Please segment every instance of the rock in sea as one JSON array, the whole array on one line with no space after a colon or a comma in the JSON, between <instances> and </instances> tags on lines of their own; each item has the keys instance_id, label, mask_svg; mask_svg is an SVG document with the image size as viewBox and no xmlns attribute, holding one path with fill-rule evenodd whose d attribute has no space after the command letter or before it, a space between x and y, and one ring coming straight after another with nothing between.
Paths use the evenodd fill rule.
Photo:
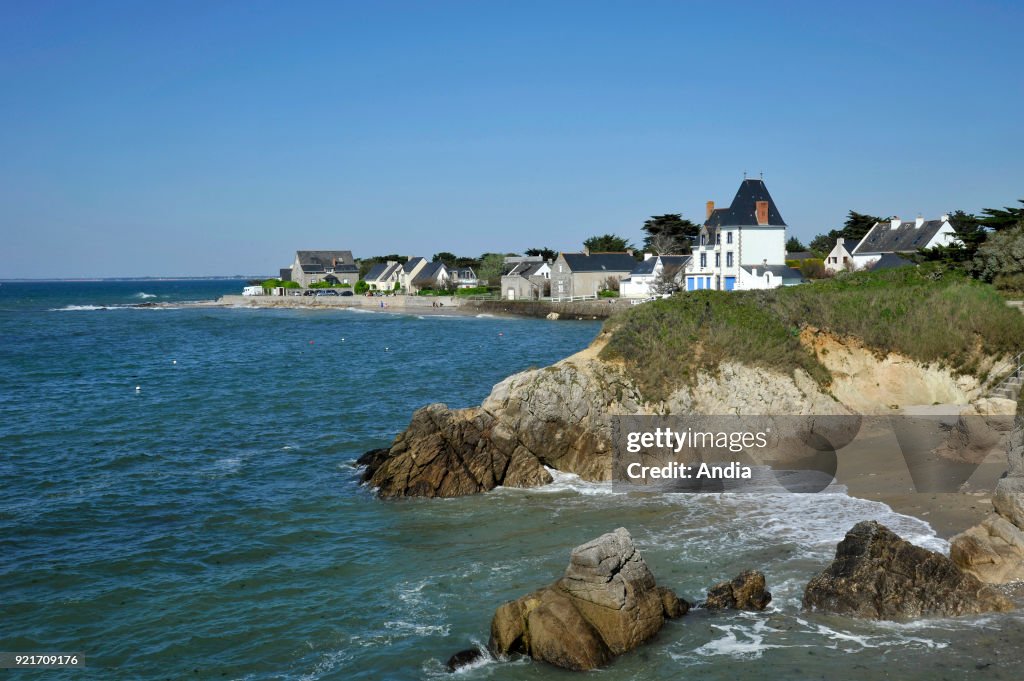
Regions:
<instances>
[{"instance_id":1,"label":"rock in sea","mask_svg":"<svg viewBox=\"0 0 1024 681\"><path fill-rule=\"evenodd\" d=\"M854 617L884 620L905 620L924 617L944 617L1012 610L1013 605L1010 600L972 575L964 572L945 556L911 544L874 520L856 524L838 545L834 561L821 573L813 578L805 588L803 603L805 608Z\"/></svg>"},{"instance_id":2,"label":"rock in sea","mask_svg":"<svg viewBox=\"0 0 1024 681\"><path fill-rule=\"evenodd\" d=\"M573 549L564 577L554 583L499 607L492 620L489 648L497 657L517 653L570 670L591 670L607 664L616 656L633 650L656 634L667 619L684 615L690 606L667 588L659 587L626 529L620 528Z\"/></svg>"},{"instance_id":3,"label":"rock in sea","mask_svg":"<svg viewBox=\"0 0 1024 681\"><path fill-rule=\"evenodd\" d=\"M708 609L729 609L753 611L763 611L768 605L773 597L766 589L766 582L764 574L758 571L747 570L742 573L732 580L719 583L710 589L704 607Z\"/></svg>"}]
</instances>

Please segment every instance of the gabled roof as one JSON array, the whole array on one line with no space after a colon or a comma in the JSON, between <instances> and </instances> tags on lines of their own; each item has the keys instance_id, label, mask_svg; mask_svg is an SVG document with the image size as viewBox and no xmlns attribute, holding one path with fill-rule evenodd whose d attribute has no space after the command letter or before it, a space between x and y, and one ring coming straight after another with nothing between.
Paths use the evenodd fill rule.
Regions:
<instances>
[{"instance_id":1,"label":"gabled roof","mask_svg":"<svg viewBox=\"0 0 1024 681\"><path fill-rule=\"evenodd\" d=\"M298 262L303 272L323 272L330 268L336 271L357 271L351 251L346 250L340 251L300 251L296 252Z\"/></svg>"},{"instance_id":2,"label":"gabled roof","mask_svg":"<svg viewBox=\"0 0 1024 681\"><path fill-rule=\"evenodd\" d=\"M401 265L397 263L387 264L389 263L378 263L373 265L364 278L367 281L373 281L386 280L395 275L401 269Z\"/></svg>"},{"instance_id":3,"label":"gabled roof","mask_svg":"<svg viewBox=\"0 0 1024 681\"><path fill-rule=\"evenodd\" d=\"M752 265L742 265L741 268L752 274L752 269L757 269L759 276L765 272L771 272L772 275L785 279L803 279L802 273L797 269L784 265L773 265L756 264Z\"/></svg>"},{"instance_id":4,"label":"gabled roof","mask_svg":"<svg viewBox=\"0 0 1024 681\"><path fill-rule=\"evenodd\" d=\"M623 272L631 272L636 265L635 257L627 253L592 253L588 255L583 253L561 253L571 272L598 272L602 271Z\"/></svg>"},{"instance_id":5,"label":"gabled roof","mask_svg":"<svg viewBox=\"0 0 1024 681\"><path fill-rule=\"evenodd\" d=\"M876 261L867 268L871 271L880 270L915 265L913 261L903 257L894 253L885 253Z\"/></svg>"},{"instance_id":6,"label":"gabled roof","mask_svg":"<svg viewBox=\"0 0 1024 681\"><path fill-rule=\"evenodd\" d=\"M763 180L759 179L744 179L728 209L714 209L705 224L716 227L737 226L754 226L758 225L756 217L756 205L758 201L768 201L768 220L767 225L776 226L786 226Z\"/></svg>"},{"instance_id":7,"label":"gabled roof","mask_svg":"<svg viewBox=\"0 0 1024 681\"><path fill-rule=\"evenodd\" d=\"M411 283L416 286L425 285L436 283L440 274L444 271L445 266L442 262L428 262L417 274Z\"/></svg>"},{"instance_id":8,"label":"gabled roof","mask_svg":"<svg viewBox=\"0 0 1024 681\"><path fill-rule=\"evenodd\" d=\"M852 254L855 249L857 248L861 241L860 239L844 239L843 247L846 251L848 253Z\"/></svg>"},{"instance_id":9,"label":"gabled roof","mask_svg":"<svg viewBox=\"0 0 1024 681\"><path fill-rule=\"evenodd\" d=\"M637 264L637 266L631 271L631 275L649 275L653 273L660 257L663 267L671 267L680 268L684 267L692 260L692 256L686 255L662 255L660 256L652 256Z\"/></svg>"},{"instance_id":10,"label":"gabled roof","mask_svg":"<svg viewBox=\"0 0 1024 681\"><path fill-rule=\"evenodd\" d=\"M919 248L923 248L939 231L944 223L940 220L924 221L920 227L916 227L916 221L901 221L898 227L893 229L889 221L876 223L872 228L861 240L855 249L858 255L878 253L905 252L914 252Z\"/></svg>"},{"instance_id":11,"label":"gabled roof","mask_svg":"<svg viewBox=\"0 0 1024 681\"><path fill-rule=\"evenodd\" d=\"M403 271L407 274L412 272L415 268L421 261L425 261L425 259L421 257L411 257L402 267Z\"/></svg>"},{"instance_id":12,"label":"gabled roof","mask_svg":"<svg viewBox=\"0 0 1024 681\"><path fill-rule=\"evenodd\" d=\"M815 257L810 251L797 251L799 252L786 253L786 260L803 260Z\"/></svg>"}]
</instances>

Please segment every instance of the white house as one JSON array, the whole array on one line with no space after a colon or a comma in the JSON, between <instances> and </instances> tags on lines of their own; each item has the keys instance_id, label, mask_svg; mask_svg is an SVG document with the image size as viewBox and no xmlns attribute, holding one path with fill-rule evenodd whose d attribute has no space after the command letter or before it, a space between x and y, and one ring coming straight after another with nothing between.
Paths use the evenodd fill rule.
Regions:
<instances>
[{"instance_id":1,"label":"white house","mask_svg":"<svg viewBox=\"0 0 1024 681\"><path fill-rule=\"evenodd\" d=\"M886 254L916 253L918 249L928 249L938 246L945 246L961 242L957 239L955 230L950 223L948 215L943 215L937 220L924 220L921 216L913 221L903 221L898 218L883 222L876 223L851 252L854 268L859 269L867 269Z\"/></svg>"},{"instance_id":2,"label":"white house","mask_svg":"<svg viewBox=\"0 0 1024 681\"><path fill-rule=\"evenodd\" d=\"M384 263L378 263L372 266L365 276L364 280L371 290L392 291L394 288L395 283L399 281L399 276L402 270L402 265L395 261L388 261Z\"/></svg>"},{"instance_id":3,"label":"white house","mask_svg":"<svg viewBox=\"0 0 1024 681\"><path fill-rule=\"evenodd\" d=\"M839 237L836 244L825 258L824 267L827 271L834 272L851 269L854 267L854 258L852 254L861 241L852 239L849 240Z\"/></svg>"},{"instance_id":4,"label":"white house","mask_svg":"<svg viewBox=\"0 0 1024 681\"><path fill-rule=\"evenodd\" d=\"M712 201L707 202L706 222L702 227L690 262L685 269L686 291L707 289L722 290L738 290L754 288L772 288L791 283L799 283L799 273L785 266L786 225L762 179L744 179L729 208L716 209Z\"/></svg>"},{"instance_id":5,"label":"white house","mask_svg":"<svg viewBox=\"0 0 1024 681\"><path fill-rule=\"evenodd\" d=\"M620 296L627 298L647 298L655 294L654 285L662 275L666 267L675 270L674 281L682 287L685 268L692 258L687 255L655 255L645 254L645 259L636 265L628 277L620 281Z\"/></svg>"}]
</instances>

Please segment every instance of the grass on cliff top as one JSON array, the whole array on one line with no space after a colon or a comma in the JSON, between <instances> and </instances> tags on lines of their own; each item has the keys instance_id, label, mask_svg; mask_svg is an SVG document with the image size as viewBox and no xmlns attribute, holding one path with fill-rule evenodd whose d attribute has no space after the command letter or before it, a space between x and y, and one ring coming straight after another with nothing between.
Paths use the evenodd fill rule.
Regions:
<instances>
[{"instance_id":1,"label":"grass on cliff top","mask_svg":"<svg viewBox=\"0 0 1024 681\"><path fill-rule=\"evenodd\" d=\"M621 359L648 399L661 400L676 389L693 383L699 371L713 372L724 359L789 374L801 367L824 387L831 380L828 371L799 340L800 328L807 326L858 339L878 353L896 352L924 363L938 362L961 373L979 374L979 361L985 356L1000 356L1024 350L1024 314L1009 307L992 287L955 274L920 268L897 268L874 273L858 273L809 284L766 291L725 292L701 291L677 294L671 298L644 304L606 322L605 330L611 335L600 356L606 359Z\"/></svg>"}]
</instances>

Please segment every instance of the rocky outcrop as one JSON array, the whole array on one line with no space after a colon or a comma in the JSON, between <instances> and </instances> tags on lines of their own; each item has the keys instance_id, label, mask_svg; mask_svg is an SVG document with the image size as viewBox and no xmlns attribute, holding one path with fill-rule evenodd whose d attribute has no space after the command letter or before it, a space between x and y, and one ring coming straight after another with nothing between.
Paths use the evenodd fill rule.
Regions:
<instances>
[{"instance_id":1,"label":"rocky outcrop","mask_svg":"<svg viewBox=\"0 0 1024 681\"><path fill-rule=\"evenodd\" d=\"M993 498L994 512L978 525L951 539L950 556L958 566L985 582L995 584L1024 581L1024 419L1019 415L1007 443L1008 471L1006 476L998 481Z\"/></svg>"},{"instance_id":2,"label":"rocky outcrop","mask_svg":"<svg viewBox=\"0 0 1024 681\"><path fill-rule=\"evenodd\" d=\"M536 660L573 670L589 670L603 666L617 656L636 648L656 634L667 619L684 615L689 606L668 589L658 586L626 529L620 528L574 549L564 576L555 583L499 607L492 620L489 647L494 655L526 654Z\"/></svg>"},{"instance_id":3,"label":"rocky outcrop","mask_svg":"<svg viewBox=\"0 0 1024 681\"><path fill-rule=\"evenodd\" d=\"M367 466L363 480L376 487L381 497L417 496L438 497L460 496L489 490L499 485L514 487L533 487L551 482L551 477L534 455L516 442L515 438L493 416L479 409L451 410L442 404L433 404L416 411L406 431L399 435L389 449L369 451L359 462Z\"/></svg>"},{"instance_id":4,"label":"rocky outcrop","mask_svg":"<svg viewBox=\"0 0 1024 681\"><path fill-rule=\"evenodd\" d=\"M497 384L480 407L455 410L436 404L417 411L407 430L399 435L366 477L382 496L454 496L488 490L498 485L526 487L544 484L551 479L544 467L575 474L589 481L606 481L612 478L613 422L617 416L686 415L851 415L850 406L859 413L888 412L893 404L962 400L977 392L977 381L890 355L878 366L899 367L899 380L882 379L890 375L871 364L873 354L853 341L842 342L829 335L807 330L801 337L836 376L831 395L799 368L789 375L726 361L713 373L701 373L692 384L675 390L663 401L649 403L622 364L598 358L607 338L599 337L590 347L549 367L518 373Z\"/></svg>"},{"instance_id":5,"label":"rocky outcrop","mask_svg":"<svg viewBox=\"0 0 1024 681\"><path fill-rule=\"evenodd\" d=\"M789 377L737 364L724 364L716 375L702 376L695 386L677 391L664 403L648 404L620 365L597 359L604 342L600 339L585 350L546 368L516 374L497 384L480 407L452 411L443 405L431 405L416 412L407 430L397 437L385 455L376 450L363 458L370 464L363 478L383 496L454 496L486 491L498 485L528 487L550 482L545 466L593 481L611 480L613 447L612 422L616 416L665 414L846 414L845 408L820 390L810 377L801 372Z\"/></svg>"},{"instance_id":6,"label":"rocky outcrop","mask_svg":"<svg viewBox=\"0 0 1024 681\"><path fill-rule=\"evenodd\" d=\"M803 598L804 608L855 617L886 620L904 620L923 617L946 617L1012 609L1012 604L1006 597L959 568L947 557L911 544L877 522L865 521L855 525L837 547L835 560L806 586Z\"/></svg>"},{"instance_id":7,"label":"rocky outcrop","mask_svg":"<svg viewBox=\"0 0 1024 681\"><path fill-rule=\"evenodd\" d=\"M768 605L773 597L766 589L766 582L764 574L758 571L747 570L742 573L732 580L719 583L709 590L704 606L707 609L728 609L754 611L763 611Z\"/></svg>"}]
</instances>

